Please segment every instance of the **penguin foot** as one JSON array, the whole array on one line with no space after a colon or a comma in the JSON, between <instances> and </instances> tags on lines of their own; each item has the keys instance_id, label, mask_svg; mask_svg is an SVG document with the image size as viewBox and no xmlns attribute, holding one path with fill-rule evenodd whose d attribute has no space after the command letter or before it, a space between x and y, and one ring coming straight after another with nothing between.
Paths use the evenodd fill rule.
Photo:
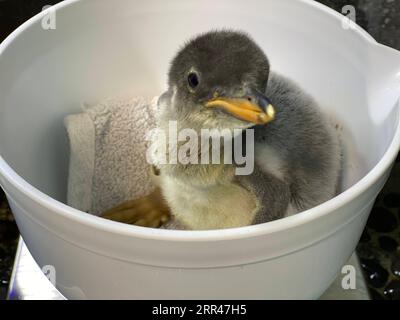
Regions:
<instances>
[{"instance_id":1,"label":"penguin foot","mask_svg":"<svg viewBox=\"0 0 400 320\"><path fill-rule=\"evenodd\" d=\"M170 219L170 210L162 196L160 188L156 188L153 192L146 196L133 200L125 202L103 213L101 217L111 220L134 225L145 227L157 228L167 223Z\"/></svg>"}]
</instances>

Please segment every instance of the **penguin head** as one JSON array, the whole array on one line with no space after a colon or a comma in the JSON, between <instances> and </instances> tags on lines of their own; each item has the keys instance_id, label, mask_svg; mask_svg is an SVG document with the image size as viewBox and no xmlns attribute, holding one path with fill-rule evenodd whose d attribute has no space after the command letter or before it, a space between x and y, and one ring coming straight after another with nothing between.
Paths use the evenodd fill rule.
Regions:
<instances>
[{"instance_id":1,"label":"penguin head","mask_svg":"<svg viewBox=\"0 0 400 320\"><path fill-rule=\"evenodd\" d=\"M274 110L268 98L264 95L266 88L270 69L267 57L258 45L246 34L242 32L224 30L205 33L190 40L181 48L172 61L168 76L168 90L161 98L170 98L167 107L171 109L169 113L173 112L178 119L184 119L189 127L216 128L248 128L258 124L265 124L274 118Z\"/></svg>"}]
</instances>

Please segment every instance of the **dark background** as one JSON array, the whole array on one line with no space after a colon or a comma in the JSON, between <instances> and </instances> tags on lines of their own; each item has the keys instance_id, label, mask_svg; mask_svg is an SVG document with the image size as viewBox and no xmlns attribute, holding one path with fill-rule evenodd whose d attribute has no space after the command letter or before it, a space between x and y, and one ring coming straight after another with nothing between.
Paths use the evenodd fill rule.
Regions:
<instances>
[{"instance_id":1,"label":"dark background","mask_svg":"<svg viewBox=\"0 0 400 320\"><path fill-rule=\"evenodd\" d=\"M357 249L370 292L373 299L393 299L400 300L400 192L400 165L398 157L390 178L384 189L378 197ZM400 0L364 0L332 1L326 0L321 2L340 12L345 5L353 5L356 9L356 22L373 36L379 42L400 50ZM7 204L3 191L0 188L0 300L5 298L10 277L19 233ZM41 0L0 0L0 42L17 27L32 16L40 12L45 5L52 5L61 1Z\"/></svg>"}]
</instances>

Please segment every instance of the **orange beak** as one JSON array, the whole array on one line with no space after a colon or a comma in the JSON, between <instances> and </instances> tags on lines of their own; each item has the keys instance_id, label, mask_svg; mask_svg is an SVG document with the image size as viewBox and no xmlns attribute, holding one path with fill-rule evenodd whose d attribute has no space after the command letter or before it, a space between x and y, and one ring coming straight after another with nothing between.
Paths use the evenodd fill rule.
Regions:
<instances>
[{"instance_id":1,"label":"orange beak","mask_svg":"<svg viewBox=\"0 0 400 320\"><path fill-rule=\"evenodd\" d=\"M249 100L245 98L229 98L219 97L208 101L205 105L208 108L214 107L219 108L239 119L250 122L256 124L265 124L273 120L275 116L275 110L273 106L269 103L265 106L265 112L261 107Z\"/></svg>"}]
</instances>

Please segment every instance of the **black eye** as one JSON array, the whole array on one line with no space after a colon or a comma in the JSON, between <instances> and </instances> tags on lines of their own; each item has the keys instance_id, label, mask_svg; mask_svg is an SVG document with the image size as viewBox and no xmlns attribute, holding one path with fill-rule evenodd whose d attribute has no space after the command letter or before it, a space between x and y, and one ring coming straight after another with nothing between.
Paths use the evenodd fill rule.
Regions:
<instances>
[{"instance_id":1,"label":"black eye","mask_svg":"<svg viewBox=\"0 0 400 320\"><path fill-rule=\"evenodd\" d=\"M199 84L199 79L198 75L194 72L190 72L192 73L189 73L187 79L189 86L191 89L195 89Z\"/></svg>"}]
</instances>

